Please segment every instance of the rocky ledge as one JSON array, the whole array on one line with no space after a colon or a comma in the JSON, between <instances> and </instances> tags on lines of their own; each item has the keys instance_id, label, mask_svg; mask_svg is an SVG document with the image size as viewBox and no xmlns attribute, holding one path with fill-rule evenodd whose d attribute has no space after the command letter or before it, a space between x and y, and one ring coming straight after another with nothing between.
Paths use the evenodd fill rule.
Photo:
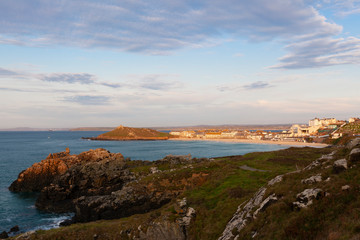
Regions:
<instances>
[{"instance_id":1,"label":"rocky ledge","mask_svg":"<svg viewBox=\"0 0 360 240\"><path fill-rule=\"evenodd\" d=\"M77 155L70 155L69 148L64 152L51 154L44 160L33 165L19 174L18 179L12 183L9 189L14 192L38 191L40 194L35 204L38 209L53 212L74 212L75 216L64 224L79 222L85 222L103 219L113 219L130 216L134 214L149 212L166 204L183 192L188 187L203 183L208 174L187 174L175 180L171 173L176 167L181 167L209 160L193 158L189 155L185 156L168 156L163 159L154 162L125 160L121 153L112 153L102 148L81 153ZM145 178L151 178L157 175L162 175L161 180L156 176L156 181L149 181ZM165 166L172 169L160 171L158 166ZM139 173L138 169L148 169Z\"/></svg>"}]
</instances>

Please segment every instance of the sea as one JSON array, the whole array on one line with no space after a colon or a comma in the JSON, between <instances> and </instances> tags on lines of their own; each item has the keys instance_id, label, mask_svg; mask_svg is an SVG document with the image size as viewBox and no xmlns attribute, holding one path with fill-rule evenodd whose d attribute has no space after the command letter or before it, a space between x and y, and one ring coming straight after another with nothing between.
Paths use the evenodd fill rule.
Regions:
<instances>
[{"instance_id":1,"label":"sea","mask_svg":"<svg viewBox=\"0 0 360 240\"><path fill-rule=\"evenodd\" d=\"M129 158L133 160L158 160L170 154L177 155L185 155L190 154L194 157L215 157L246 154L250 152L267 151L277 150L286 148L289 146L279 145L251 144L208 141L94 141L82 139L82 137L94 137L104 132L84 131L80 132L68 131L44 131L40 132L0 132L0 232L7 231L12 227L16 225L20 226L20 231L24 232L32 230L56 228L60 222L72 217L72 214L55 214L37 210L34 205L37 195L36 193L12 193L7 189L13 181L17 179L18 174L33 164L46 158L49 153L65 151L68 146L72 154L77 154L91 149L104 148L112 152L119 152L123 154L125 158Z\"/></svg>"}]
</instances>

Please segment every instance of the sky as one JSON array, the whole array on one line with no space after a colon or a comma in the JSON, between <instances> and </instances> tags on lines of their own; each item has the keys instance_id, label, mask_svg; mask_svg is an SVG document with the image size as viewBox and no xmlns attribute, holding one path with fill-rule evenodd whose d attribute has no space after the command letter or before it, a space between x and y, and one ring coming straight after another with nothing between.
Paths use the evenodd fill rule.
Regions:
<instances>
[{"instance_id":1,"label":"sky","mask_svg":"<svg viewBox=\"0 0 360 240\"><path fill-rule=\"evenodd\" d=\"M51 0L0 0L0 128L26 127L49 128L87 127L124 125L134 127L183 126L206 124L212 125L227 124L269 124L304 123L315 117L334 117L345 120L351 117L360 117L360 0L145 0Z\"/></svg>"}]
</instances>

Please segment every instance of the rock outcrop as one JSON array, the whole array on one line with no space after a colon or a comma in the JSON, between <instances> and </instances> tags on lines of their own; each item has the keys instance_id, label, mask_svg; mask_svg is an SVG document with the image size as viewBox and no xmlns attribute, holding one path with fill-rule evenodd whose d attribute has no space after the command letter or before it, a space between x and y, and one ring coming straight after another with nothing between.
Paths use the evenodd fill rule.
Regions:
<instances>
[{"instance_id":1,"label":"rock outcrop","mask_svg":"<svg viewBox=\"0 0 360 240\"><path fill-rule=\"evenodd\" d=\"M335 161L333 165L333 170L335 173L339 173L347 169L348 169L347 160L345 159L342 159Z\"/></svg>"},{"instance_id":2,"label":"rock outcrop","mask_svg":"<svg viewBox=\"0 0 360 240\"><path fill-rule=\"evenodd\" d=\"M105 150L101 149L100 150L90 151L77 155L82 161L83 164L75 165L62 175L57 177L50 185L43 188L36 202L36 207L42 210L54 212L63 212L74 211L74 207L73 200L82 196L91 196L111 194L111 192L119 190L128 182L135 180L134 175L128 170L121 154L112 154Z\"/></svg>"},{"instance_id":3,"label":"rock outcrop","mask_svg":"<svg viewBox=\"0 0 360 240\"><path fill-rule=\"evenodd\" d=\"M37 192L41 191L44 187L48 186L54 182L55 178L63 174L72 167L86 162L99 161L105 159L117 158L118 159L123 159L123 156L120 154L110 154L106 149L100 149L92 150L82 153L78 155L70 155L70 151L67 147L66 151L57 153L50 154L47 158L38 163L33 164L32 166L25 170L20 173L17 179L13 182L9 188L10 191L17 192Z\"/></svg>"},{"instance_id":4,"label":"rock outcrop","mask_svg":"<svg viewBox=\"0 0 360 240\"><path fill-rule=\"evenodd\" d=\"M319 182L323 181L322 180L321 174L317 174L319 175L312 176L306 179L302 179L304 180L300 181L304 184L313 184Z\"/></svg>"},{"instance_id":5,"label":"rock outcrop","mask_svg":"<svg viewBox=\"0 0 360 240\"><path fill-rule=\"evenodd\" d=\"M293 206L295 209L299 209L304 208L312 204L314 199L318 199L323 196L323 190L318 188L314 188L316 189L306 189L302 192L296 195L297 201L295 202L293 202Z\"/></svg>"},{"instance_id":6,"label":"rock outcrop","mask_svg":"<svg viewBox=\"0 0 360 240\"><path fill-rule=\"evenodd\" d=\"M349 155L349 159L351 163L354 163L360 161L360 148L356 148L352 149L352 150Z\"/></svg>"},{"instance_id":7,"label":"rock outcrop","mask_svg":"<svg viewBox=\"0 0 360 240\"><path fill-rule=\"evenodd\" d=\"M38 163L33 164L33 165L19 174L17 180L13 182L9 188L10 191L17 192L34 192L41 191L44 187L48 185L53 181L55 177L60 175L64 173L72 166L78 162L78 160L75 155L70 155L69 149L66 149L66 151L57 153L50 154L47 158Z\"/></svg>"},{"instance_id":8,"label":"rock outcrop","mask_svg":"<svg viewBox=\"0 0 360 240\"><path fill-rule=\"evenodd\" d=\"M204 183L208 174L202 173L192 173L181 175L181 179L174 179L170 170L175 171L177 166L186 167L192 164L209 160L192 158L191 155L181 156L174 156L170 155L161 160L152 162L148 172L144 171L140 175L132 171L135 166L146 167L151 163L147 161L128 161L119 153L111 153L104 149L95 149L76 155L70 155L69 151L54 154L50 154L48 158L22 172L19 177L12 185L11 189L21 191L41 191L35 205L39 209L52 212L75 212L73 219L62 225L66 225L76 222L85 222L102 219L113 219L125 217L140 213L145 213L158 208L168 203L189 187ZM185 211L180 225L184 227L189 223L195 212L185 205L181 211ZM140 181L144 176L162 174L160 179L157 175L153 180ZM162 164L175 169L164 171L157 170Z\"/></svg>"},{"instance_id":9,"label":"rock outcrop","mask_svg":"<svg viewBox=\"0 0 360 240\"><path fill-rule=\"evenodd\" d=\"M134 184L134 185L125 187L108 195L98 196L82 196L74 201L75 207L75 211L74 222L85 222L103 219L112 219L130 216L134 214L144 213L158 208L171 201L172 198L176 197L179 192L165 191L152 191L145 186L147 185L143 185Z\"/></svg>"}]
</instances>

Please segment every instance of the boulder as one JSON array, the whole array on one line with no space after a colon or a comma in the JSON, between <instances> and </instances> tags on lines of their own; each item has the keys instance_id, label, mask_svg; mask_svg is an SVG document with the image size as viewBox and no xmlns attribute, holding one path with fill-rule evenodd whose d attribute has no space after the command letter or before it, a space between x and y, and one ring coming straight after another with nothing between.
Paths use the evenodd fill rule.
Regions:
<instances>
[{"instance_id":1,"label":"boulder","mask_svg":"<svg viewBox=\"0 0 360 240\"><path fill-rule=\"evenodd\" d=\"M348 167L346 159L342 159L335 161L333 165L333 170L335 173L339 173L347 169L348 169Z\"/></svg>"},{"instance_id":2,"label":"boulder","mask_svg":"<svg viewBox=\"0 0 360 240\"><path fill-rule=\"evenodd\" d=\"M346 148L351 149L359 145L360 145L360 138L356 138L354 139L347 144L346 147Z\"/></svg>"},{"instance_id":3,"label":"boulder","mask_svg":"<svg viewBox=\"0 0 360 240\"><path fill-rule=\"evenodd\" d=\"M297 209L305 208L313 203L313 199L318 199L324 195L323 192L323 190L318 188L314 188L316 189L306 189L302 192L296 195L297 202L293 202L293 206L296 210Z\"/></svg>"},{"instance_id":4,"label":"boulder","mask_svg":"<svg viewBox=\"0 0 360 240\"><path fill-rule=\"evenodd\" d=\"M302 183L305 184L315 184L313 183L321 182L322 180L321 174L317 174L319 175L312 176L306 179L301 180Z\"/></svg>"},{"instance_id":5,"label":"boulder","mask_svg":"<svg viewBox=\"0 0 360 240\"><path fill-rule=\"evenodd\" d=\"M0 233L0 239L4 239L9 238L8 233L5 231L4 231Z\"/></svg>"},{"instance_id":6,"label":"boulder","mask_svg":"<svg viewBox=\"0 0 360 240\"><path fill-rule=\"evenodd\" d=\"M352 150L349 155L349 158L350 162L354 163L360 161L360 148L356 148L352 149Z\"/></svg>"},{"instance_id":7,"label":"boulder","mask_svg":"<svg viewBox=\"0 0 360 240\"><path fill-rule=\"evenodd\" d=\"M19 231L20 231L20 229L18 225L16 225L10 229L9 233L15 233Z\"/></svg>"}]
</instances>

